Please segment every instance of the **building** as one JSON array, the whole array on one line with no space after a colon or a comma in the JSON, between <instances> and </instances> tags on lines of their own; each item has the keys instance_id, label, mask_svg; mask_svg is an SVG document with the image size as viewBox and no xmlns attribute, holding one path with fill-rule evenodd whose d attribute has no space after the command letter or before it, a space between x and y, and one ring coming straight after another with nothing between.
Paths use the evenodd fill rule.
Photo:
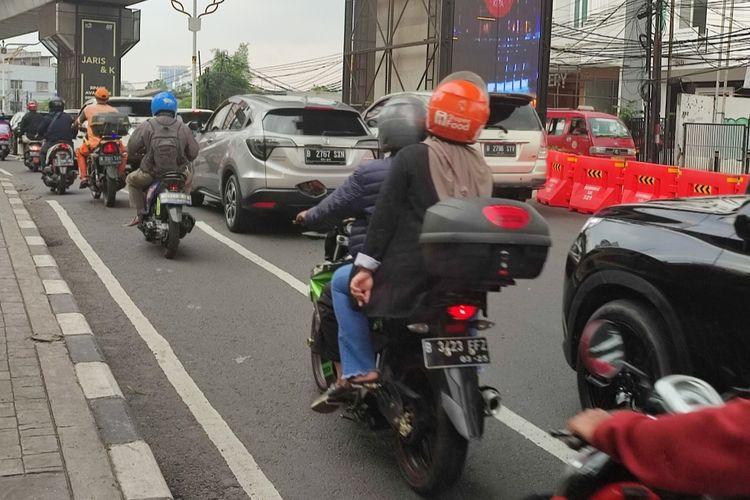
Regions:
<instances>
[{"instance_id":1,"label":"building","mask_svg":"<svg viewBox=\"0 0 750 500\"><path fill-rule=\"evenodd\" d=\"M183 85L192 81L192 75L190 66L179 65L174 66L158 66L158 79L164 81L169 89L173 90Z\"/></svg>"},{"instance_id":2,"label":"building","mask_svg":"<svg viewBox=\"0 0 750 500\"><path fill-rule=\"evenodd\" d=\"M57 69L52 56L44 55L40 52L32 52L22 51L17 54L10 53L0 56L0 106L7 115L24 109L28 100L46 101L56 95L56 73Z\"/></svg>"}]
</instances>

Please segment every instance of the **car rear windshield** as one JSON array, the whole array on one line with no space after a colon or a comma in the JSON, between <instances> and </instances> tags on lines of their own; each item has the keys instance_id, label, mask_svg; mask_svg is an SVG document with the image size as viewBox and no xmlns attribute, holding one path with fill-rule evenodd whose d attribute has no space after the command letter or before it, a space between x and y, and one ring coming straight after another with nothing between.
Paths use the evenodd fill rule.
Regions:
<instances>
[{"instance_id":1,"label":"car rear windshield","mask_svg":"<svg viewBox=\"0 0 750 500\"><path fill-rule=\"evenodd\" d=\"M182 119L184 123L189 123L195 121L201 124L205 124L211 116L213 112L207 111L199 111L195 112L191 111L185 112L178 112L178 114Z\"/></svg>"},{"instance_id":2,"label":"car rear windshield","mask_svg":"<svg viewBox=\"0 0 750 500\"><path fill-rule=\"evenodd\" d=\"M118 100L112 99L107 103L117 109L121 113L126 114L132 117L151 117L151 101L144 101Z\"/></svg>"},{"instance_id":3,"label":"car rear windshield","mask_svg":"<svg viewBox=\"0 0 750 500\"><path fill-rule=\"evenodd\" d=\"M541 125L535 110L528 102L519 100L508 100L492 98L490 105L490 117L486 128L490 129L497 128L509 130L532 131L541 130Z\"/></svg>"},{"instance_id":4,"label":"car rear windshield","mask_svg":"<svg viewBox=\"0 0 750 500\"><path fill-rule=\"evenodd\" d=\"M263 120L264 131L278 134L300 136L364 136L368 135L360 119L359 115L354 112L338 110L304 109L282 109L269 112Z\"/></svg>"},{"instance_id":5,"label":"car rear windshield","mask_svg":"<svg viewBox=\"0 0 750 500\"><path fill-rule=\"evenodd\" d=\"M590 118L589 123L593 137L610 137L623 138L630 137L628 129L620 120L612 118Z\"/></svg>"}]
</instances>

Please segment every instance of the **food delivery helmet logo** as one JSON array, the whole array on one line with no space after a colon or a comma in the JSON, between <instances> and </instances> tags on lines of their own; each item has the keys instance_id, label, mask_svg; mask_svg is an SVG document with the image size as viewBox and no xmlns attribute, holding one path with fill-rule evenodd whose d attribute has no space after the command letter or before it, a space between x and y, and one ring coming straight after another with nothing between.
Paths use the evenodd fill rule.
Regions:
<instances>
[{"instance_id":1,"label":"food delivery helmet logo","mask_svg":"<svg viewBox=\"0 0 750 500\"><path fill-rule=\"evenodd\" d=\"M466 131L468 132L471 128L471 120L459 117L442 110L439 110L435 112L434 120L436 125L455 130Z\"/></svg>"}]
</instances>

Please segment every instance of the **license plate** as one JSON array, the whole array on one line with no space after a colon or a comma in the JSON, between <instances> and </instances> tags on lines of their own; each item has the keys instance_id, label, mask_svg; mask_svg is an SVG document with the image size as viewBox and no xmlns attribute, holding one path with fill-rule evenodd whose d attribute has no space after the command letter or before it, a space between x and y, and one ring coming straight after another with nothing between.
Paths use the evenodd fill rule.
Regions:
<instances>
[{"instance_id":1,"label":"license plate","mask_svg":"<svg viewBox=\"0 0 750 500\"><path fill-rule=\"evenodd\" d=\"M74 163L72 159L73 158L66 158L64 159L54 159L53 161L53 165L59 167L72 167Z\"/></svg>"},{"instance_id":2,"label":"license plate","mask_svg":"<svg viewBox=\"0 0 750 500\"><path fill-rule=\"evenodd\" d=\"M346 157L345 150L341 149L317 149L307 148L305 151L305 163L309 165L346 165Z\"/></svg>"},{"instance_id":3,"label":"license plate","mask_svg":"<svg viewBox=\"0 0 750 500\"><path fill-rule=\"evenodd\" d=\"M119 155L104 155L100 156L100 164L105 165L119 165L121 162L121 156Z\"/></svg>"},{"instance_id":4,"label":"license plate","mask_svg":"<svg viewBox=\"0 0 750 500\"><path fill-rule=\"evenodd\" d=\"M0 146L5 146L9 145L9 141L5 140L0 140Z\"/></svg>"},{"instance_id":5,"label":"license plate","mask_svg":"<svg viewBox=\"0 0 750 500\"><path fill-rule=\"evenodd\" d=\"M191 205L191 196L185 193L173 192L164 192L159 194L159 200L161 204L168 204Z\"/></svg>"},{"instance_id":6,"label":"license plate","mask_svg":"<svg viewBox=\"0 0 750 500\"><path fill-rule=\"evenodd\" d=\"M498 143L484 143L484 155L487 157L516 157L516 144Z\"/></svg>"},{"instance_id":7,"label":"license plate","mask_svg":"<svg viewBox=\"0 0 750 500\"><path fill-rule=\"evenodd\" d=\"M480 337L459 337L457 338L439 338L423 339L422 344L425 368L436 369L456 367L476 366L490 363L490 356L486 338Z\"/></svg>"}]
</instances>

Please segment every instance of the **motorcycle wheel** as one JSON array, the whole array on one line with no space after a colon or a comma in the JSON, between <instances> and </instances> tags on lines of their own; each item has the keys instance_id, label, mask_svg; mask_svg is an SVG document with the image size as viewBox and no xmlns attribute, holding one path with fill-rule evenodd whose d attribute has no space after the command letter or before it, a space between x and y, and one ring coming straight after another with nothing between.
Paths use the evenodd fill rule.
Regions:
<instances>
[{"instance_id":1,"label":"motorcycle wheel","mask_svg":"<svg viewBox=\"0 0 750 500\"><path fill-rule=\"evenodd\" d=\"M105 205L107 207L113 207L116 201L117 187L117 183L110 179L104 176L105 190L106 194Z\"/></svg>"},{"instance_id":2,"label":"motorcycle wheel","mask_svg":"<svg viewBox=\"0 0 750 500\"><path fill-rule=\"evenodd\" d=\"M322 358L321 355L311 348L311 361L313 376L318 389L322 392L328 389L336 380L336 370L333 362ZM314 310L312 315L310 342L316 337L315 333L320 328L320 317L318 311Z\"/></svg>"},{"instance_id":3,"label":"motorcycle wheel","mask_svg":"<svg viewBox=\"0 0 750 500\"><path fill-rule=\"evenodd\" d=\"M176 255L180 240L180 223L175 222L170 219L169 224L168 232L167 236L164 241L165 250L164 253L165 258L169 259L173 259Z\"/></svg>"},{"instance_id":4,"label":"motorcycle wheel","mask_svg":"<svg viewBox=\"0 0 750 500\"><path fill-rule=\"evenodd\" d=\"M446 413L432 391L424 370L419 370L406 380L407 386L426 397L422 400L425 404L411 409L414 415L429 412L430 418L421 423L422 428L417 430L418 435L408 439L397 434L395 452L397 461L403 476L410 488L421 495L430 496L444 491L452 486L460 476L463 470L468 450L468 441L457 432ZM410 410L407 403L406 410Z\"/></svg>"}]
</instances>

